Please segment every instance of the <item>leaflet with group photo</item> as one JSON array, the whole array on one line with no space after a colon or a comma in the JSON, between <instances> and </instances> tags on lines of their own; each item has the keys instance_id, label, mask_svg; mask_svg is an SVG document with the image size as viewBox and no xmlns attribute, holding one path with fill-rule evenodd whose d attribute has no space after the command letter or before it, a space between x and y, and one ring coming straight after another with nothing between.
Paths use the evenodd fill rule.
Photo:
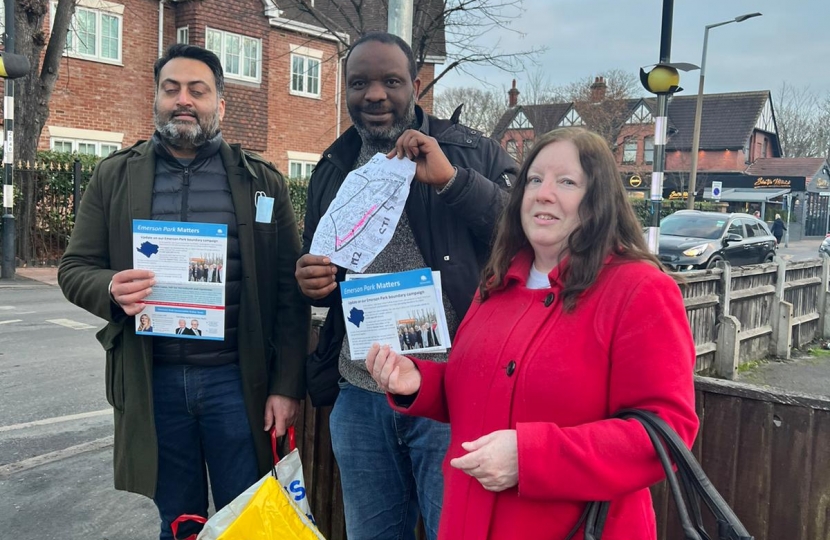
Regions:
<instances>
[{"instance_id":1,"label":"leaflet with group photo","mask_svg":"<svg viewBox=\"0 0 830 540\"><path fill-rule=\"evenodd\" d=\"M154 271L156 283L150 295L144 299L145 309L135 317L136 333L140 335L151 335L189 339L224 340L225 318L225 269L227 258L227 225L219 224L141 220L133 220L134 268Z\"/></svg>"},{"instance_id":2,"label":"leaflet with group photo","mask_svg":"<svg viewBox=\"0 0 830 540\"><path fill-rule=\"evenodd\" d=\"M347 274L347 280L340 284L342 303L352 360L365 360L366 353L373 343L389 345L395 351L403 354L445 352L450 346L449 334L442 300L440 284L440 273L427 268L397 273L364 275L358 274Z\"/></svg>"}]
</instances>

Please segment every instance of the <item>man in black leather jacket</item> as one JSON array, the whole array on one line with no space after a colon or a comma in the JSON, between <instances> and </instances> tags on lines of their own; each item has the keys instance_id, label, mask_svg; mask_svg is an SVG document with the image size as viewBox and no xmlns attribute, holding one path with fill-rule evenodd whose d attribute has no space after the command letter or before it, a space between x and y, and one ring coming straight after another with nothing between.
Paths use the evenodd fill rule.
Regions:
<instances>
[{"instance_id":1,"label":"man in black leather jacket","mask_svg":"<svg viewBox=\"0 0 830 540\"><path fill-rule=\"evenodd\" d=\"M396 538L412 538L419 510L423 517L429 539L436 538L443 488L441 465L449 439L449 426L426 419L403 417L392 411L362 362L351 362L345 333L338 285L347 272L324 257L308 253L316 228L349 172L369 161L378 152L416 161L415 179L393 238L367 269L366 273L386 273L428 267L441 272L444 305L452 337L466 312L478 285L481 267L487 259L495 225L516 172L516 164L497 143L472 129L428 115L414 103L420 86L413 54L407 43L387 33L372 33L356 42L346 60L346 98L353 126L332 144L316 167L310 180L303 240L303 256L298 260L296 275L302 291L313 305L330 307L317 353L311 356L306 371L313 374L332 365L339 355L340 388L330 420L334 452L341 472L348 537L352 540ZM422 358L446 362L447 354L420 354ZM309 380L313 400L317 381Z\"/></svg>"}]
</instances>

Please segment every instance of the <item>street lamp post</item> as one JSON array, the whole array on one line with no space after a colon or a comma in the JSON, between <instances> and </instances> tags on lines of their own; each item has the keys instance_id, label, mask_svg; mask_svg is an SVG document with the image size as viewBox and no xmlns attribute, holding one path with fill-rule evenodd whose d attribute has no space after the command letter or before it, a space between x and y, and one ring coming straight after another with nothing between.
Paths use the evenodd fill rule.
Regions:
<instances>
[{"instance_id":1,"label":"street lamp post","mask_svg":"<svg viewBox=\"0 0 830 540\"><path fill-rule=\"evenodd\" d=\"M700 69L699 87L696 102L695 116L691 156L691 166L688 189L687 209L693 209L696 189L696 180L698 164L699 143L700 135L704 82L709 30L713 28L732 23L739 23L751 18L763 15L758 12L739 16L733 19L705 26L702 58Z\"/></svg>"}]
</instances>

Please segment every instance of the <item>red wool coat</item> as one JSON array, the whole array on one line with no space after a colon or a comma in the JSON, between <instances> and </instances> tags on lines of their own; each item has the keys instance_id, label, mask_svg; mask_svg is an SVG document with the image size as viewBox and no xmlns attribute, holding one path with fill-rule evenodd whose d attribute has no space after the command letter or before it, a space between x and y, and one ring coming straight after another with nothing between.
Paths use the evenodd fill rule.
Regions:
<instances>
[{"instance_id":1,"label":"red wool coat","mask_svg":"<svg viewBox=\"0 0 830 540\"><path fill-rule=\"evenodd\" d=\"M649 264L609 258L592 288L581 297L574 312L564 313L560 299L559 268L550 273L552 289L530 290L525 287L533 255L524 252L515 258L506 278L506 289L480 304L476 298L459 329L447 364L416 361L424 379L419 394L409 408L394 407L399 411L452 423L451 441L444 464L444 502L438 537L442 540L562 540L577 521L587 500L612 500L603 540L647 540L656 538L655 519L648 486L660 480L664 474L646 432L637 422L608 418L622 408L640 408L658 413L691 446L699 424L694 407L693 375L695 350L681 294L673 280ZM517 430L519 485L499 493L487 492L476 479L450 466L448 460L466 454L460 444L504 428ZM553 291L555 300L547 307L544 300Z\"/></svg>"}]
</instances>

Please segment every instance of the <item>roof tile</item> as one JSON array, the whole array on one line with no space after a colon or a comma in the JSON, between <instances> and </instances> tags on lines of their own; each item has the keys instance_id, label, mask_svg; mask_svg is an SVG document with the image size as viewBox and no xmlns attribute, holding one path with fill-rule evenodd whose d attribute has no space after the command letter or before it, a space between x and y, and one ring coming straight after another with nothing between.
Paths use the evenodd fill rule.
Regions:
<instances>
[{"instance_id":1,"label":"roof tile","mask_svg":"<svg viewBox=\"0 0 830 540\"><path fill-rule=\"evenodd\" d=\"M803 176L809 178L815 177L827 163L826 158L758 158L746 169L745 173L749 175L768 176Z\"/></svg>"}]
</instances>

